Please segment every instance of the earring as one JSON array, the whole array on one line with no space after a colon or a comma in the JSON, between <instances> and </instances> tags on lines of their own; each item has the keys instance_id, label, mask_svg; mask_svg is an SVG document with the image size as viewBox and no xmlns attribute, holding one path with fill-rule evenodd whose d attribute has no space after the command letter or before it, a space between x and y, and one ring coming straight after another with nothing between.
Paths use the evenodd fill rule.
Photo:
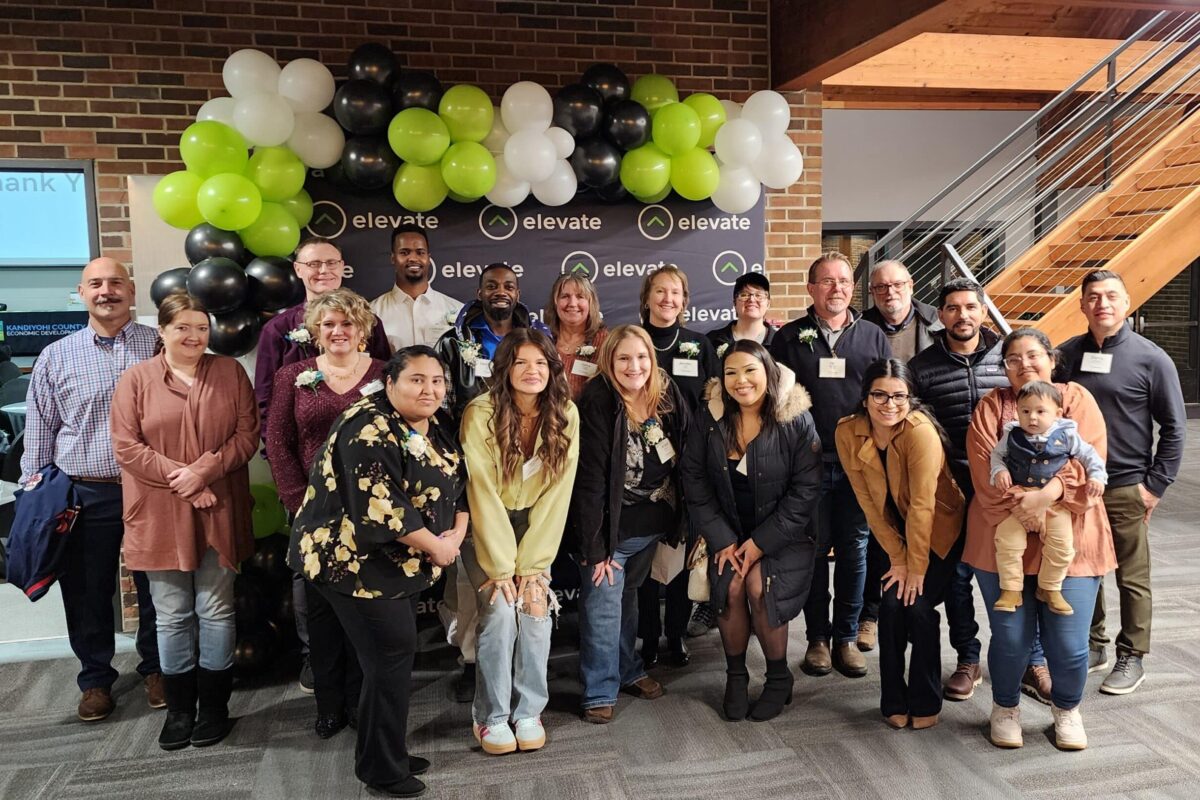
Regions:
<instances>
[{"instance_id":1,"label":"earring","mask_svg":"<svg viewBox=\"0 0 1200 800\"><path fill-rule=\"evenodd\" d=\"M365 342L360 340L357 348L360 353L367 351L367 346Z\"/></svg>"}]
</instances>

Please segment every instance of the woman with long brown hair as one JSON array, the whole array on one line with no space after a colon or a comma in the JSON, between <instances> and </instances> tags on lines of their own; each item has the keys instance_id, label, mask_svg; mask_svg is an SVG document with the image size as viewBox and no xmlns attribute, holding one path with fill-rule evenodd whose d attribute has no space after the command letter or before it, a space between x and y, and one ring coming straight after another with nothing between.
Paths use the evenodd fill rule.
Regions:
<instances>
[{"instance_id":1,"label":"woman with long brown hair","mask_svg":"<svg viewBox=\"0 0 1200 800\"><path fill-rule=\"evenodd\" d=\"M472 534L462 547L463 562L480 597L477 630L477 687L473 706L474 734L486 753L495 754L538 749L546 742L540 716L548 700L547 671L551 628L550 611L557 603L550 591L548 571L562 540L579 453L579 420L556 348L548 337L536 330L519 328L507 333L494 354L492 387L465 407L460 434L469 472L467 495L471 511Z\"/></svg>"}]
</instances>

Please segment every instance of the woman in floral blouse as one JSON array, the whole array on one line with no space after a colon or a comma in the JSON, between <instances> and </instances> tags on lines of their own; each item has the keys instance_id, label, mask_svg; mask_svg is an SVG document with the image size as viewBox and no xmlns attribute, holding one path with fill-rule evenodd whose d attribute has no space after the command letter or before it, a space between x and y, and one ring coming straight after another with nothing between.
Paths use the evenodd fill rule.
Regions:
<instances>
[{"instance_id":1,"label":"woman in floral blouse","mask_svg":"<svg viewBox=\"0 0 1200 800\"><path fill-rule=\"evenodd\" d=\"M565 273L555 280L550 291L550 301L545 310L545 321L553 336L559 355L562 360L572 399L578 402L586 382L597 373L597 356L608 332L603 325L598 295L592 282L585 278Z\"/></svg>"},{"instance_id":2,"label":"woman in floral blouse","mask_svg":"<svg viewBox=\"0 0 1200 800\"><path fill-rule=\"evenodd\" d=\"M417 644L414 602L419 593L440 577L441 569L454 561L466 532L465 466L453 433L435 416L445 396L445 367L431 347L416 346L401 350L385 365L385 391L368 395L351 406L335 424L329 438L316 459L292 533L289 564L305 576L332 607L359 656L364 676L358 711L356 775L371 788L401 796L414 796L425 787L415 776L429 768L429 761L408 754L405 742L410 677Z\"/></svg>"}]
</instances>

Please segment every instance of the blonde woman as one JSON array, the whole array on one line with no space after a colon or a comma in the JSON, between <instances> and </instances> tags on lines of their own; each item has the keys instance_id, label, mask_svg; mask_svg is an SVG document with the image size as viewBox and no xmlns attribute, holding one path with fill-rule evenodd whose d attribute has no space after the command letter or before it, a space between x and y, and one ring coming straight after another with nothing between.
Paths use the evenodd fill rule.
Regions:
<instances>
[{"instance_id":1,"label":"blonde woman","mask_svg":"<svg viewBox=\"0 0 1200 800\"><path fill-rule=\"evenodd\" d=\"M564 367L572 399L578 401L587 381L598 373L597 356L608 332L602 322L599 299L593 283L586 278L565 274L555 280L550 292L550 301L545 310L545 323L551 332Z\"/></svg>"}]
</instances>

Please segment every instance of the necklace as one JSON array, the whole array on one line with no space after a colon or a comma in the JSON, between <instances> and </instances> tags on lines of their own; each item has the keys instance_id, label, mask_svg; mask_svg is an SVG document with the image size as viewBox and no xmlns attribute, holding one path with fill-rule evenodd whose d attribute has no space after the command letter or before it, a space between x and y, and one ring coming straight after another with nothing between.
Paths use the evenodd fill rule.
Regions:
<instances>
[{"instance_id":1,"label":"necklace","mask_svg":"<svg viewBox=\"0 0 1200 800\"><path fill-rule=\"evenodd\" d=\"M361 365L362 358L358 358L346 371L338 371L331 365L324 370L330 377L341 380L349 379L355 377Z\"/></svg>"},{"instance_id":2,"label":"necklace","mask_svg":"<svg viewBox=\"0 0 1200 800\"><path fill-rule=\"evenodd\" d=\"M665 348L661 348L656 345L654 345L656 351L661 352L668 352L674 349L678 341L680 335L681 329L677 327L675 336Z\"/></svg>"}]
</instances>

